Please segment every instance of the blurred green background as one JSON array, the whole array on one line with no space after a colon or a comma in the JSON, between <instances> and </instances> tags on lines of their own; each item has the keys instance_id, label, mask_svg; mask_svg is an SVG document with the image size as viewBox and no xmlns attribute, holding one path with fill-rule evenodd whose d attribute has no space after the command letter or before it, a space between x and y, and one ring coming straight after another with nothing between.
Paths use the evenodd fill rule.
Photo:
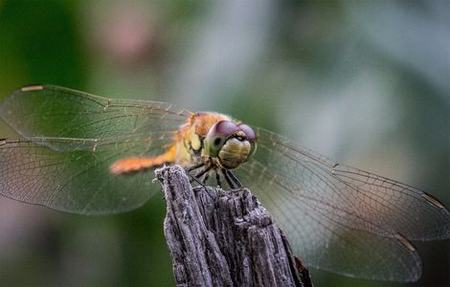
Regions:
<instances>
[{"instance_id":1,"label":"blurred green background","mask_svg":"<svg viewBox=\"0 0 450 287\"><path fill-rule=\"evenodd\" d=\"M51 83L110 97L164 100L192 110L213 110L228 113L248 123L272 129L334 159L399 180L429 191L450 207L450 1L265 1L106 1L46 1L0 0L0 99L18 87L33 83ZM161 196L157 195L141 209L126 214L101 217L87 217L64 214L0 198L0 286L173 286L170 260L162 231L164 205ZM417 243L424 263L424 276L414 286L450 286L450 242ZM352 279L320 271L312 271L316 286L402 286L406 285ZM11 134L4 126L0 126L1 137Z\"/></svg>"}]
</instances>

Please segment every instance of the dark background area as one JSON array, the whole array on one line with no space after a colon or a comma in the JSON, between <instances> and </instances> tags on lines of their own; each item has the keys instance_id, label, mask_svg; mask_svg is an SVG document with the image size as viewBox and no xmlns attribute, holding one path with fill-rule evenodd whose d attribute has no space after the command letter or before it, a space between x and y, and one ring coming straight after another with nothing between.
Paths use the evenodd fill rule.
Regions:
<instances>
[{"instance_id":1,"label":"dark background area","mask_svg":"<svg viewBox=\"0 0 450 287\"><path fill-rule=\"evenodd\" d=\"M46 1L0 0L0 100L19 87L33 83L51 83L110 97L161 100L194 110L211 110L228 113L248 123L269 128L289 137L301 144L337 160L411 184L432 193L450 207L450 1L444 1L194 1ZM97 217L69 215L0 198L0 286L173 286L170 260L162 231L164 204L159 194L141 209L121 215ZM417 243L424 265L424 277L413 286L450 286L450 242ZM400 284L375 282L348 278L320 271L312 271L316 286L407 286ZM1 135L14 135L3 124L0 128Z\"/></svg>"}]
</instances>

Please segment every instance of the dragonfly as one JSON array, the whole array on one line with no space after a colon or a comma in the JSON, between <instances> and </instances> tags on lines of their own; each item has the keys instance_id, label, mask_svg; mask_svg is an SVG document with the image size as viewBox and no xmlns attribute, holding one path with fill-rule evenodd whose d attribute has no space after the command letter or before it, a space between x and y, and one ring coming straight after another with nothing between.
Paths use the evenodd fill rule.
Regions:
<instances>
[{"instance_id":1,"label":"dragonfly","mask_svg":"<svg viewBox=\"0 0 450 287\"><path fill-rule=\"evenodd\" d=\"M153 183L152 168L166 164L180 164L203 183L226 185L231 189L242 185L249 188L269 211L286 235L295 253L305 261L308 266L350 276L376 280L403 281L417 281L422 273L421 258L412 242L450 239L450 213L440 201L429 193L391 179L335 162L278 134L262 128L252 127L229 116L213 112L191 112L163 102L110 99L62 87L47 85L32 85L16 90L0 104L0 118L17 132L17 138L0 138L0 194L9 198L66 212L90 215L120 213L138 208L148 201L158 190Z\"/></svg>"}]
</instances>

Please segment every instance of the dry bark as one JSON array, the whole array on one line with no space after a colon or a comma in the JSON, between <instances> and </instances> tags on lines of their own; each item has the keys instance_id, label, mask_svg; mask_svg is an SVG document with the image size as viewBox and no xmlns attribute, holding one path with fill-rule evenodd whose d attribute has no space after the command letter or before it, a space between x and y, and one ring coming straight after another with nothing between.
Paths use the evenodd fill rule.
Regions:
<instances>
[{"instance_id":1,"label":"dry bark","mask_svg":"<svg viewBox=\"0 0 450 287\"><path fill-rule=\"evenodd\" d=\"M156 174L163 187L167 210L164 226L165 237L172 257L173 270L177 286L312 286L311 282L307 271L297 258L293 256L287 241L266 210L262 207L257 199L246 188L230 191L225 191L219 188L203 187L192 187L186 174L180 166L169 166L157 170Z\"/></svg>"}]
</instances>

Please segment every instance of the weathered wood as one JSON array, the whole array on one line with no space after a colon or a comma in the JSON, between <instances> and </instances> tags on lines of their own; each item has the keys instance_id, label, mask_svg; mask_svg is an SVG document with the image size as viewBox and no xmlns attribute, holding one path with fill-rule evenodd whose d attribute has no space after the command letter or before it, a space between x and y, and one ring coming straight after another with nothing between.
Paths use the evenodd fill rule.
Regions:
<instances>
[{"instance_id":1,"label":"weathered wood","mask_svg":"<svg viewBox=\"0 0 450 287\"><path fill-rule=\"evenodd\" d=\"M219 188L204 187L197 187L193 189L186 174L180 166L169 166L157 170L156 174L163 187L167 208L167 212L164 224L164 231L169 249L172 257L173 269L177 286L312 286L307 271L292 254L288 243L281 231L273 222L270 216L248 189L225 191Z\"/></svg>"}]
</instances>

